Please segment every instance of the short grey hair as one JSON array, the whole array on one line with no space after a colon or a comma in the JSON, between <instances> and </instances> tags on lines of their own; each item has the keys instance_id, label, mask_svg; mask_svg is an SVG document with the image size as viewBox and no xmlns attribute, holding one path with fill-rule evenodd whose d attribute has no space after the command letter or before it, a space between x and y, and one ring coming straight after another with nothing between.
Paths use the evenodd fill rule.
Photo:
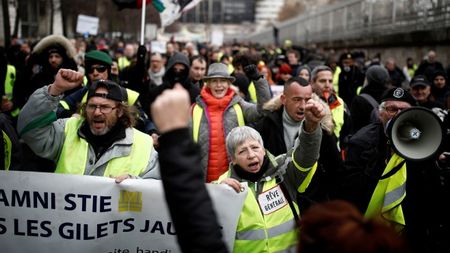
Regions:
<instances>
[{"instance_id":1,"label":"short grey hair","mask_svg":"<svg viewBox=\"0 0 450 253\"><path fill-rule=\"evenodd\" d=\"M318 72L319 73L323 71L328 71L332 73L333 73L332 69L329 67L324 65L320 65L320 66L315 67L313 71L311 73L311 78L312 82L315 82L318 76Z\"/></svg>"},{"instance_id":2,"label":"short grey hair","mask_svg":"<svg viewBox=\"0 0 450 253\"><path fill-rule=\"evenodd\" d=\"M260 146L264 146L262 138L260 134L254 129L250 127L246 126L239 126L241 127L236 127L227 135L226 140L226 144L227 152L229 157L234 158L235 151L237 147L238 146L243 143L247 140L251 139L257 141L262 145Z\"/></svg>"}]
</instances>

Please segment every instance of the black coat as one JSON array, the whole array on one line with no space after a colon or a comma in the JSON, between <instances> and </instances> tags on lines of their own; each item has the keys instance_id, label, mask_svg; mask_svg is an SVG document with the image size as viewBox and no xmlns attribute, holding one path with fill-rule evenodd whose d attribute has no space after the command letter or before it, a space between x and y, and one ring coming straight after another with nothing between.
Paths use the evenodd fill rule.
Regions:
<instances>
[{"instance_id":1,"label":"black coat","mask_svg":"<svg viewBox=\"0 0 450 253\"><path fill-rule=\"evenodd\" d=\"M435 158L424 161L407 161L406 198L401 202L406 225L404 234L413 252L449 252L450 244L448 237L450 230L450 219L448 214L450 211L446 203L450 193L450 175L448 168L441 169L436 166ZM391 152L382 122L368 124L349 139L347 157L338 179L340 183L336 191L338 198L345 199L356 205L363 214L365 212L379 179L384 171Z\"/></svg>"},{"instance_id":2,"label":"black coat","mask_svg":"<svg viewBox=\"0 0 450 253\"><path fill-rule=\"evenodd\" d=\"M203 173L199 166L201 158L199 146L193 142L188 128L175 130L164 134L160 137L159 161L164 190L169 210L177 232L178 242L182 252L227 252L227 249L222 239L222 233L208 193L205 186Z\"/></svg>"},{"instance_id":3,"label":"black coat","mask_svg":"<svg viewBox=\"0 0 450 253\"><path fill-rule=\"evenodd\" d=\"M363 127L348 140L346 150L346 159L339 175L339 185L336 193L338 198L347 200L356 205L363 214L366 210L369 202L376 185L386 165L387 144L387 138L384 133L384 129L381 122L376 122Z\"/></svg>"},{"instance_id":4,"label":"black coat","mask_svg":"<svg viewBox=\"0 0 450 253\"><path fill-rule=\"evenodd\" d=\"M365 98L359 95L355 96L350 106L350 115L352 124L352 128L351 132L352 134L356 132L363 127L371 123L371 118L373 110L378 108L374 108L372 104ZM367 94L371 96L376 102L381 103L381 97L383 93L386 89L384 86L374 85L369 85L365 87L361 90L361 94Z\"/></svg>"}]
</instances>

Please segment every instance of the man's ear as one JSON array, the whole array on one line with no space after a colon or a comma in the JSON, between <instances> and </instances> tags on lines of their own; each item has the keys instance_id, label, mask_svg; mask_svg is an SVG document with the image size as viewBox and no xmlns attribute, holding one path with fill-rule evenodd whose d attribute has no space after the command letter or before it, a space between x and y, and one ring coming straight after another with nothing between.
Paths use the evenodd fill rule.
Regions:
<instances>
[{"instance_id":1,"label":"man's ear","mask_svg":"<svg viewBox=\"0 0 450 253\"><path fill-rule=\"evenodd\" d=\"M284 93L282 95L281 93L280 100L283 105L285 105L286 99L286 97Z\"/></svg>"},{"instance_id":2,"label":"man's ear","mask_svg":"<svg viewBox=\"0 0 450 253\"><path fill-rule=\"evenodd\" d=\"M117 106L119 107L117 110L117 117L120 118L123 114L123 108L121 106Z\"/></svg>"}]
</instances>

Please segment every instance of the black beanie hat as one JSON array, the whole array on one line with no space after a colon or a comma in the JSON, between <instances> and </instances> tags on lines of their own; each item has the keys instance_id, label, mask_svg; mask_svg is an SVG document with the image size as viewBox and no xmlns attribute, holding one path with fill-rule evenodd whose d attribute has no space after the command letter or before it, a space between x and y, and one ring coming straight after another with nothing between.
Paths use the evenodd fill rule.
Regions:
<instances>
[{"instance_id":1,"label":"black beanie hat","mask_svg":"<svg viewBox=\"0 0 450 253\"><path fill-rule=\"evenodd\" d=\"M366 72L366 78L369 85L383 86L387 85L389 79L389 75L386 69L383 67L379 65L372 65L374 66L370 66Z\"/></svg>"}]
</instances>

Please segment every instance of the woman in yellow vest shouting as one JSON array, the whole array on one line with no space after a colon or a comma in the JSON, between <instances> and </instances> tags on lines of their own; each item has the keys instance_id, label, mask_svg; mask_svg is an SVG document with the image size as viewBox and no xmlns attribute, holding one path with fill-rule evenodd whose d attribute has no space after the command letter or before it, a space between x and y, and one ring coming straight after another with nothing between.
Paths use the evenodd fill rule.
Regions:
<instances>
[{"instance_id":1,"label":"woman in yellow vest shouting","mask_svg":"<svg viewBox=\"0 0 450 253\"><path fill-rule=\"evenodd\" d=\"M238 127L232 130L226 139L227 151L232 161L227 172L219 178L219 182L229 185L237 192L241 191L241 182L246 182L248 186L248 193L238 223L235 240L234 252L296 252L298 237L298 228L297 223L299 219L298 207L301 203L294 201L297 192L304 192L316 171L321 139L321 129L318 125L325 114L323 106L315 101L309 100L305 109L305 120L299 128L299 135L295 147L285 154L275 157L265 150L261 136L257 131L249 127Z\"/></svg>"}]
</instances>

